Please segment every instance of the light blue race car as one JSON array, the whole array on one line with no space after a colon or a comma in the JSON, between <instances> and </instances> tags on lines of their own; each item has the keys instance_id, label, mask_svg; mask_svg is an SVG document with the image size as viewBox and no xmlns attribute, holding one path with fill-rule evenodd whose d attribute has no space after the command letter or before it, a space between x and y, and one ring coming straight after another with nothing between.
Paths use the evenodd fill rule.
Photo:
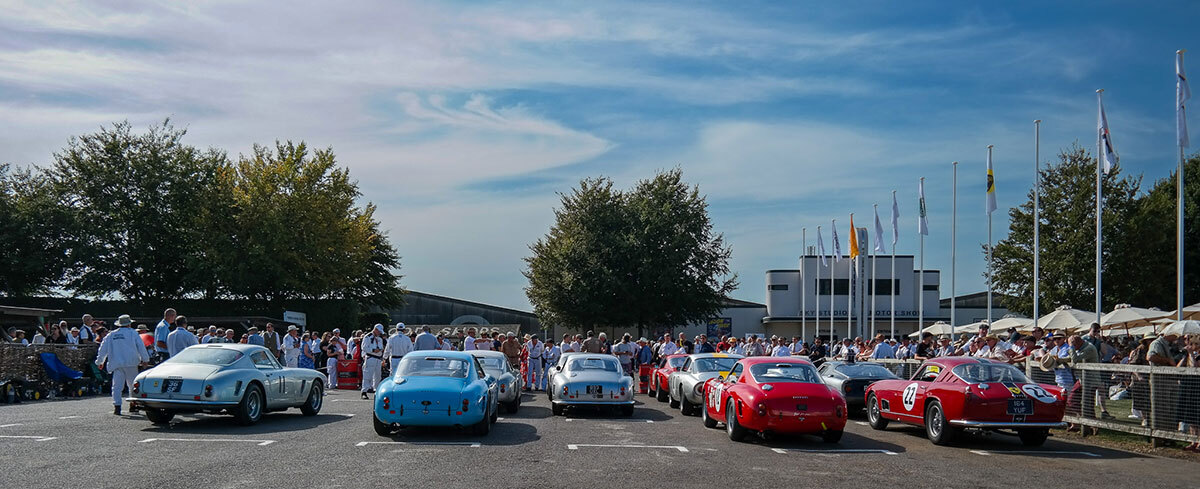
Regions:
<instances>
[{"instance_id":1,"label":"light blue race car","mask_svg":"<svg viewBox=\"0 0 1200 489\"><path fill-rule=\"evenodd\" d=\"M396 430L411 426L438 426L471 427L476 435L487 435L498 415L498 393L497 380L487 374L480 362L469 353L446 351L418 351L406 355L398 365L393 376L379 384L374 401L373 423L376 434L389 437Z\"/></svg>"}]
</instances>

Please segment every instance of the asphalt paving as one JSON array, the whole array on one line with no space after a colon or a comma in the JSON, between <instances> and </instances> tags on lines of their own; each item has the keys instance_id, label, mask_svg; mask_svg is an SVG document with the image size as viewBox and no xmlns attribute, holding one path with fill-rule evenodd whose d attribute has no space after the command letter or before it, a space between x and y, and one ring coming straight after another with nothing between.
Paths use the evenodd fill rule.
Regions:
<instances>
[{"instance_id":1,"label":"asphalt paving","mask_svg":"<svg viewBox=\"0 0 1200 489\"><path fill-rule=\"evenodd\" d=\"M109 397L43 401L0 406L0 488L80 487L127 488L382 487L464 488L555 487L877 487L900 488L945 487L997 488L1194 487L1200 484L1200 464L1132 453L1051 438L1043 448L1027 449L1014 437L999 434L970 436L951 447L933 446L920 429L894 425L884 432L871 429L860 416L852 419L840 444L828 444L809 436L730 442L723 429L704 429L699 417L688 417L642 394L633 418L602 411L569 412L567 417L553 416L544 393L527 394L518 413L503 415L490 434L479 438L463 430L411 429L383 438L371 428L371 404L352 391L331 391L319 415L308 418L295 409L266 415L256 426L237 426L229 415L180 415L168 426L153 426L141 415L113 416Z\"/></svg>"}]
</instances>

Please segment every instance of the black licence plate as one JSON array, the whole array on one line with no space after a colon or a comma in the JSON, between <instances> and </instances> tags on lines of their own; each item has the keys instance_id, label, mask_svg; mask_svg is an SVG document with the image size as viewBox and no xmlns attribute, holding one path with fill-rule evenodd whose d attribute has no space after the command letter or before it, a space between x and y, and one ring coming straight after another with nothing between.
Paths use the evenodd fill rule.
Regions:
<instances>
[{"instance_id":1,"label":"black licence plate","mask_svg":"<svg viewBox=\"0 0 1200 489\"><path fill-rule=\"evenodd\" d=\"M1032 415L1034 410L1033 399L1008 399L1007 414L1012 415Z\"/></svg>"},{"instance_id":2,"label":"black licence plate","mask_svg":"<svg viewBox=\"0 0 1200 489\"><path fill-rule=\"evenodd\" d=\"M598 398L602 396L602 385L590 385L586 387L586 393L593 396Z\"/></svg>"},{"instance_id":3,"label":"black licence plate","mask_svg":"<svg viewBox=\"0 0 1200 489\"><path fill-rule=\"evenodd\" d=\"M164 392L171 392L176 393L180 392L182 385L183 380L179 379L170 379L165 381L164 386Z\"/></svg>"}]
</instances>

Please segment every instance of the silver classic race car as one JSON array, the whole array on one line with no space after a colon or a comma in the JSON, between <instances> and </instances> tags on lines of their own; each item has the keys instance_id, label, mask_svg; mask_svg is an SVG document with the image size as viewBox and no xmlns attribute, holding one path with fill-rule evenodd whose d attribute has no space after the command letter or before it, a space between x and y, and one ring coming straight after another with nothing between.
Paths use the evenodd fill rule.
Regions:
<instances>
[{"instance_id":1,"label":"silver classic race car","mask_svg":"<svg viewBox=\"0 0 1200 489\"><path fill-rule=\"evenodd\" d=\"M306 416L316 415L322 406L326 376L316 370L284 367L279 364L269 350L261 346L242 344L203 344L189 347L157 366L139 374L133 385L133 393L125 400L142 409L153 424L166 424L178 413L188 412L231 413L241 425L255 424L265 412L299 407Z\"/></svg>"},{"instance_id":2,"label":"silver classic race car","mask_svg":"<svg viewBox=\"0 0 1200 489\"><path fill-rule=\"evenodd\" d=\"M716 353L691 354L680 368L669 375L668 380L670 403L670 407L680 407L682 415L695 415L704 403L704 385L706 381L712 378L727 374L730 370L743 356L734 354Z\"/></svg>"},{"instance_id":3,"label":"silver classic race car","mask_svg":"<svg viewBox=\"0 0 1200 489\"><path fill-rule=\"evenodd\" d=\"M498 403L510 413L516 413L520 405L523 387L523 379L519 371L512 368L504 354L498 351L484 350L471 350L470 354L476 357L488 375L492 376L496 380L499 394Z\"/></svg>"},{"instance_id":4,"label":"silver classic race car","mask_svg":"<svg viewBox=\"0 0 1200 489\"><path fill-rule=\"evenodd\" d=\"M606 354L573 353L565 356L558 365L549 374L552 378L550 395L553 415L562 415L567 407L586 406L619 408L622 415L631 416L634 411L634 396L633 379L624 374L615 356Z\"/></svg>"}]
</instances>

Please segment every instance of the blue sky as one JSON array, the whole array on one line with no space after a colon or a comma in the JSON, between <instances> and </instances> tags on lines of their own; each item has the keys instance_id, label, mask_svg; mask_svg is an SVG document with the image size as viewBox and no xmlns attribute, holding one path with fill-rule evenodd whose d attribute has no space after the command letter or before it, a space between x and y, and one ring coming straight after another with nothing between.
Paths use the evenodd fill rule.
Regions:
<instances>
[{"instance_id":1,"label":"blue sky","mask_svg":"<svg viewBox=\"0 0 1200 489\"><path fill-rule=\"evenodd\" d=\"M1174 50L1200 47L1197 2L921 2L599 2L577 3L485 2L289 2L285 10L264 3L0 2L0 162L46 165L70 137L125 118L142 127L167 117L189 128L189 143L247 154L252 144L290 138L333 149L361 185L403 257L404 283L408 288L525 309L523 262L529 244L547 231L558 197L585 176L608 175L625 187L675 165L708 196L716 229L727 236L742 285L735 297L763 301L765 269L796 267L803 226L814 232L835 217L844 228L850 211L869 226L872 203L880 203L884 221L892 189L898 191L902 214L899 254L916 253L916 180L925 175L932 234L926 239L926 267L943 269L944 295L949 291L951 161L959 161L959 294L983 290L984 195L986 145L993 144L999 206L994 229L997 241L1007 233L1007 208L1022 202L1032 182L1033 119L1042 119L1043 162L1076 141L1090 149L1095 140L1095 89L1104 88L1109 121L1124 170L1156 181L1174 167Z\"/></svg>"}]
</instances>

